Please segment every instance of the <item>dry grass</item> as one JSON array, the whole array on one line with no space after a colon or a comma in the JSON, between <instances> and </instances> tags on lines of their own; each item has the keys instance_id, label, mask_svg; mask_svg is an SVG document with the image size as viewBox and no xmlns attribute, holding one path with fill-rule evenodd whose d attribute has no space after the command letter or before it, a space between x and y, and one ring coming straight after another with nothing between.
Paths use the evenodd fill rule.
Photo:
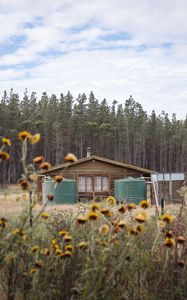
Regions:
<instances>
[{"instance_id":1,"label":"dry grass","mask_svg":"<svg viewBox=\"0 0 187 300\"><path fill-rule=\"evenodd\" d=\"M0 216L7 216L16 215L16 214L21 212L23 208L28 208L28 193L25 193L17 187L9 189L2 191L0 191L0 206L1 208L0 212ZM81 207L84 210L87 205L82 203L79 203L75 204L68 204L48 205L45 209L45 211L49 212L62 211L71 211L76 214L81 211ZM175 215L178 213L180 205L178 204L171 204L165 206L165 212L168 213ZM155 206L151 206L150 208L146 210L146 211L149 217L155 214L156 210ZM41 204L36 206L34 210L38 212L41 208L42 206ZM137 209L133 210L133 213L135 213L141 210L142 210L139 206Z\"/></svg>"}]
</instances>

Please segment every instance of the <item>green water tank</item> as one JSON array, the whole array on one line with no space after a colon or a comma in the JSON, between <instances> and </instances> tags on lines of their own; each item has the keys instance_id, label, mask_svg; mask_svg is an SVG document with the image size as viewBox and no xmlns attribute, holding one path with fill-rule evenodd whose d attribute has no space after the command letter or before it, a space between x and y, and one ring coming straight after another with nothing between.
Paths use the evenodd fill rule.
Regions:
<instances>
[{"instance_id":1,"label":"green water tank","mask_svg":"<svg viewBox=\"0 0 187 300\"><path fill-rule=\"evenodd\" d=\"M114 194L116 199L120 201L127 202L132 202L138 204L140 200L147 199L147 193L146 182L144 179L138 178L128 177L126 178L114 180Z\"/></svg>"},{"instance_id":2,"label":"green water tank","mask_svg":"<svg viewBox=\"0 0 187 300\"><path fill-rule=\"evenodd\" d=\"M77 188L77 181L75 180L63 179L63 181L58 183L57 183L53 180L48 180L44 181L43 186L43 203L46 203L48 194L52 194L54 197L53 201L48 201L48 204L52 205L55 204L73 204L77 202L78 193Z\"/></svg>"}]
</instances>

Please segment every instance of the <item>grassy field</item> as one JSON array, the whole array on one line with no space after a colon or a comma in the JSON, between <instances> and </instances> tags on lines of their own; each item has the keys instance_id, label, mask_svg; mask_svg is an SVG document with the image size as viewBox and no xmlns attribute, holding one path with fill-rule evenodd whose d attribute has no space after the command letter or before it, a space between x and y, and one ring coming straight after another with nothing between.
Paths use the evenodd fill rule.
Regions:
<instances>
[{"instance_id":1,"label":"grassy field","mask_svg":"<svg viewBox=\"0 0 187 300\"><path fill-rule=\"evenodd\" d=\"M159 299L182 300L186 298L187 292L187 264L186 260L187 254L186 238L187 232L187 212L185 206L177 205L170 205L165 208L165 213L163 217L158 216L154 206L145 208L141 204L135 208L131 204L121 205L116 205L115 200L109 201L105 200L100 203L65 205L51 205L46 207L44 212L41 204L34 205L32 213L33 217L33 226L29 226L29 194L17 187L0 192L0 231L1 235L0 244L0 300L41 300L45 299L54 300L58 299L67 300L105 299L110 300L155 300Z\"/></svg>"}]
</instances>

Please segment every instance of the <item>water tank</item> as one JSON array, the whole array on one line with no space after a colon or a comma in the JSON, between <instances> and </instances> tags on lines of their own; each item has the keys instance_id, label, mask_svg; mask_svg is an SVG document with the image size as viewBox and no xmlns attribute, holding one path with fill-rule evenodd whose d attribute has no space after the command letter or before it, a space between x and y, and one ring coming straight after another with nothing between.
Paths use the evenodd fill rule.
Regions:
<instances>
[{"instance_id":1,"label":"water tank","mask_svg":"<svg viewBox=\"0 0 187 300\"><path fill-rule=\"evenodd\" d=\"M53 180L45 180L43 184L43 203L46 203L48 194L52 194L54 197L53 201L48 201L48 204L52 205L53 204L73 204L77 202L77 198L78 194L77 189L77 181L75 180L63 179L63 180L64 181L57 183Z\"/></svg>"},{"instance_id":2,"label":"water tank","mask_svg":"<svg viewBox=\"0 0 187 300\"><path fill-rule=\"evenodd\" d=\"M120 201L127 202L132 202L137 204L140 201L147 198L147 193L146 182L144 179L138 178L138 179L130 177L126 177L128 178L119 179L115 180L114 183L114 194L116 199Z\"/></svg>"}]
</instances>

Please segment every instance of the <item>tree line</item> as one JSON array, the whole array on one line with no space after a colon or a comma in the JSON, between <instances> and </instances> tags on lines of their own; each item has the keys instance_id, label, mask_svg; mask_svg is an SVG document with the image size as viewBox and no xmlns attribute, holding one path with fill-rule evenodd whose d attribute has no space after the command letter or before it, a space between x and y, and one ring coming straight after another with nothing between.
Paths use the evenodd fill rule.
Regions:
<instances>
[{"instance_id":1,"label":"tree line","mask_svg":"<svg viewBox=\"0 0 187 300\"><path fill-rule=\"evenodd\" d=\"M30 162L36 155L42 155L53 165L61 164L66 153L73 152L79 159L86 156L87 147L91 147L91 154L101 156L161 172L185 172L187 168L187 116L185 120L178 120L175 113L170 119L164 111L158 115L153 111L149 116L143 108L141 104L135 101L131 95L122 105L115 100L110 106L105 98L100 102L95 97L92 91L88 97L84 94L79 94L76 100L69 91L66 95L62 94L58 98L54 93L49 97L45 91L38 100L35 91L29 95L26 89L22 99L11 89L10 93L4 92L0 104L0 114L1 118L0 127L0 136L10 138L12 142L9 152L11 157L8 161L1 163L0 183L15 183L19 178L22 172L21 157L21 143L18 139L17 136L20 131L26 130L34 134L39 132L42 137L38 145L29 145L27 158Z\"/></svg>"}]
</instances>

